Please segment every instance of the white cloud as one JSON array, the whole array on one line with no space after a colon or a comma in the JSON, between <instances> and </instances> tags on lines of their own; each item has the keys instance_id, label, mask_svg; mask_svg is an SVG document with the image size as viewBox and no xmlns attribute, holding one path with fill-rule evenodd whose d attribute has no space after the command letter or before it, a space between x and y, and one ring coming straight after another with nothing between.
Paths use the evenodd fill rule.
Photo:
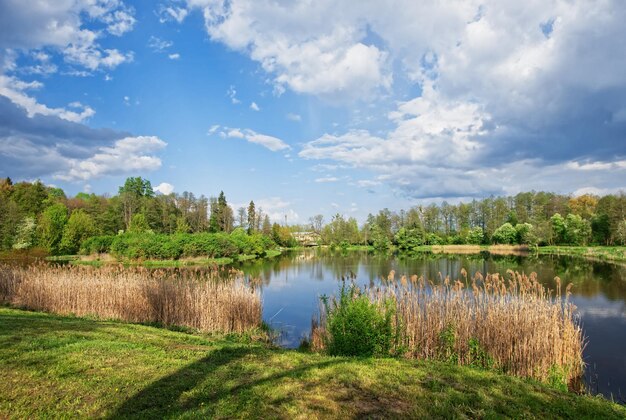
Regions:
<instances>
[{"instance_id":1,"label":"white cloud","mask_svg":"<svg viewBox=\"0 0 626 420\"><path fill-rule=\"evenodd\" d=\"M174 190L174 186L168 183L164 182L162 182L154 188L154 191L159 192L162 194L167 195L171 194Z\"/></svg>"},{"instance_id":2,"label":"white cloud","mask_svg":"<svg viewBox=\"0 0 626 420\"><path fill-rule=\"evenodd\" d=\"M175 21L178 23L182 23L188 14L188 10L184 8L172 6L170 7L160 6L158 13L160 22L163 23L170 21Z\"/></svg>"},{"instance_id":3,"label":"white cloud","mask_svg":"<svg viewBox=\"0 0 626 420\"><path fill-rule=\"evenodd\" d=\"M152 49L153 51L161 53L165 52L168 49L173 46L173 42L161 39L161 38L155 36L151 36L149 39L148 43L148 47Z\"/></svg>"},{"instance_id":4,"label":"white cloud","mask_svg":"<svg viewBox=\"0 0 626 420\"><path fill-rule=\"evenodd\" d=\"M211 135L215 133L220 127L220 125L215 124L217 125L212 125L207 132L207 135Z\"/></svg>"},{"instance_id":5,"label":"white cloud","mask_svg":"<svg viewBox=\"0 0 626 420\"><path fill-rule=\"evenodd\" d=\"M299 114L289 113L285 115L288 120L299 122L303 119L302 118Z\"/></svg>"},{"instance_id":6,"label":"white cloud","mask_svg":"<svg viewBox=\"0 0 626 420\"><path fill-rule=\"evenodd\" d=\"M227 95L231 100L232 104L238 104L241 102L236 96L237 92L234 86L232 84L227 91L226 93Z\"/></svg>"},{"instance_id":7,"label":"white cloud","mask_svg":"<svg viewBox=\"0 0 626 420\"><path fill-rule=\"evenodd\" d=\"M140 136L136 137L127 137L116 141L112 146L100 147L95 154L85 159L64 158L68 169L55 173L54 178L66 181L86 180L112 174L140 172L156 170L161 167L161 159L152 154L164 148L168 144L154 136Z\"/></svg>"},{"instance_id":8,"label":"white cloud","mask_svg":"<svg viewBox=\"0 0 626 420\"><path fill-rule=\"evenodd\" d=\"M260 111L260 107L254 102L253 101L250 105L250 109L254 110L255 111Z\"/></svg>"},{"instance_id":9,"label":"white cloud","mask_svg":"<svg viewBox=\"0 0 626 420\"><path fill-rule=\"evenodd\" d=\"M25 82L16 78L0 74L0 95L6 96L14 103L20 106L26 110L29 117L39 114L42 115L53 115L69 121L78 122L88 119L96 113L91 107L73 101L69 106L77 110L73 111L63 108L51 108L38 102L34 97L30 96L25 92L28 90L35 90L44 87L42 83L36 81L30 82Z\"/></svg>"},{"instance_id":10,"label":"white cloud","mask_svg":"<svg viewBox=\"0 0 626 420\"><path fill-rule=\"evenodd\" d=\"M336 182L340 179L339 178L331 176L326 176L328 177L324 177L316 178L315 181L317 183L327 183Z\"/></svg>"},{"instance_id":11,"label":"white cloud","mask_svg":"<svg viewBox=\"0 0 626 420\"><path fill-rule=\"evenodd\" d=\"M116 36L120 36L127 32L131 31L136 23L136 19L133 17L132 13L126 10L116 10L107 15L103 19L103 21L108 24L107 31L112 34Z\"/></svg>"},{"instance_id":12,"label":"white cloud","mask_svg":"<svg viewBox=\"0 0 626 420\"><path fill-rule=\"evenodd\" d=\"M3 5L0 15L0 48L12 48L26 51L43 47L48 47L63 55L67 63L78 64L91 70L103 68L113 68L124 62L131 61L133 56L130 52L121 52L116 49L103 49L98 41L105 33L97 29L87 29L83 26L86 21L104 24L108 33L119 36L133 28L135 21L132 10L128 8L120 1L102 1L84 0L55 2L54 7L45 2L24 2L16 0L6 0Z\"/></svg>"},{"instance_id":13,"label":"white cloud","mask_svg":"<svg viewBox=\"0 0 626 420\"><path fill-rule=\"evenodd\" d=\"M235 138L244 139L249 142L260 145L272 151L289 150L291 147L280 139L269 135L261 134L249 129L232 128L224 127L220 132L220 136L223 138ZM211 134L218 130L219 126L218 125L215 129Z\"/></svg>"},{"instance_id":14,"label":"white cloud","mask_svg":"<svg viewBox=\"0 0 626 420\"><path fill-rule=\"evenodd\" d=\"M176 60L180 59L180 54L178 53L172 53L174 54L169 54L168 57L170 60Z\"/></svg>"}]
</instances>

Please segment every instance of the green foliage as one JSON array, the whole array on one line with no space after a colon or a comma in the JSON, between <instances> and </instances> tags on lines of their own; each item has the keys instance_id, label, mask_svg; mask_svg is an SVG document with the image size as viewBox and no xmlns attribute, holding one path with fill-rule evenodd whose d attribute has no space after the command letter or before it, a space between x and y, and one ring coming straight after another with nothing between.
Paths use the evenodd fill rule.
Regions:
<instances>
[{"instance_id":1,"label":"green foliage","mask_svg":"<svg viewBox=\"0 0 626 420\"><path fill-rule=\"evenodd\" d=\"M400 228L394 237L394 241L400 251L411 251L424 244L425 241L423 229L416 228L410 229L402 227L404 228Z\"/></svg>"},{"instance_id":2,"label":"green foliage","mask_svg":"<svg viewBox=\"0 0 626 420\"><path fill-rule=\"evenodd\" d=\"M38 231L39 245L43 246L45 249L53 255L56 255L60 253L60 247L64 229L68 219L68 210L66 206L59 203L46 208L43 212L39 220Z\"/></svg>"},{"instance_id":3,"label":"green foliage","mask_svg":"<svg viewBox=\"0 0 626 420\"><path fill-rule=\"evenodd\" d=\"M370 301L366 295L360 294L360 290L355 286L346 287L344 282L338 299L331 302L327 298L323 299L327 315L327 329L329 336L327 346L329 354L334 355L357 356L388 356L397 343L397 335L394 330L393 319L395 312L395 307L393 301L387 301L380 306Z\"/></svg>"},{"instance_id":4,"label":"green foliage","mask_svg":"<svg viewBox=\"0 0 626 420\"><path fill-rule=\"evenodd\" d=\"M150 227L146 219L146 216L142 213L138 213L133 215L128 231L130 233L151 233Z\"/></svg>"},{"instance_id":5,"label":"green foliage","mask_svg":"<svg viewBox=\"0 0 626 420\"><path fill-rule=\"evenodd\" d=\"M471 338L468 343L469 349L469 359L470 357L469 365L473 367L483 368L487 369L491 369L495 364L494 359L489 355L476 338Z\"/></svg>"},{"instance_id":6,"label":"green foliage","mask_svg":"<svg viewBox=\"0 0 626 420\"><path fill-rule=\"evenodd\" d=\"M552 231L552 243L561 244L566 243L566 234L567 228L565 220L559 213L555 213L550 219Z\"/></svg>"},{"instance_id":7,"label":"green foliage","mask_svg":"<svg viewBox=\"0 0 626 420\"><path fill-rule=\"evenodd\" d=\"M441 352L439 356L444 361L455 364L458 363L458 355L455 348L456 344L456 332L453 324L449 324L439 333L439 337Z\"/></svg>"},{"instance_id":8,"label":"green foliage","mask_svg":"<svg viewBox=\"0 0 626 420\"><path fill-rule=\"evenodd\" d=\"M271 239L260 234L247 235L243 229L236 229L232 234L216 233L176 234L172 235L143 233L127 233L113 237L108 249L113 254L118 257L132 259L177 259L183 257L197 257L218 258L233 257L244 254L261 256L268 250L275 246ZM99 244L107 244L101 240L100 242L90 243L84 247L85 252L92 252L96 249L103 249Z\"/></svg>"},{"instance_id":9,"label":"green foliage","mask_svg":"<svg viewBox=\"0 0 626 420\"><path fill-rule=\"evenodd\" d=\"M84 255L88 255L106 253L110 252L111 246L116 236L112 235L106 235L104 236L94 236L87 239L81 244L80 250L80 254Z\"/></svg>"},{"instance_id":10,"label":"green foliage","mask_svg":"<svg viewBox=\"0 0 626 420\"><path fill-rule=\"evenodd\" d=\"M517 233L517 243L521 244L530 245L535 245L538 243L538 239L534 231L534 227L528 223L524 223L515 225L515 229Z\"/></svg>"},{"instance_id":11,"label":"green foliage","mask_svg":"<svg viewBox=\"0 0 626 420\"><path fill-rule=\"evenodd\" d=\"M445 242L440 236L434 233L430 233L426 235L426 239L425 244L428 245L443 245Z\"/></svg>"},{"instance_id":12,"label":"green foliage","mask_svg":"<svg viewBox=\"0 0 626 420\"><path fill-rule=\"evenodd\" d=\"M73 211L65 227L60 244L60 249L63 254L74 254L79 251L81 243L88 238L97 234L98 230L92 218L83 209Z\"/></svg>"},{"instance_id":13,"label":"green foliage","mask_svg":"<svg viewBox=\"0 0 626 420\"><path fill-rule=\"evenodd\" d=\"M496 244L515 244L517 241L518 234L516 229L509 223L507 222L494 231L492 238L492 242Z\"/></svg>"},{"instance_id":14,"label":"green foliage","mask_svg":"<svg viewBox=\"0 0 626 420\"><path fill-rule=\"evenodd\" d=\"M28 249L34 246L36 229L36 225L34 217L28 216L27 215L17 227L17 231L13 245L13 249L20 250Z\"/></svg>"},{"instance_id":15,"label":"green foliage","mask_svg":"<svg viewBox=\"0 0 626 420\"><path fill-rule=\"evenodd\" d=\"M372 228L371 234L371 238L372 244L375 250L381 252L385 252L389 250L391 246L391 242L388 237L381 228L376 225Z\"/></svg>"},{"instance_id":16,"label":"green foliage","mask_svg":"<svg viewBox=\"0 0 626 420\"><path fill-rule=\"evenodd\" d=\"M591 226L589 221L583 219L581 216L573 214L569 214L565 220L566 230L564 243L571 245L586 245L591 235Z\"/></svg>"},{"instance_id":17,"label":"green foliage","mask_svg":"<svg viewBox=\"0 0 626 420\"><path fill-rule=\"evenodd\" d=\"M484 233L482 228L480 227L475 227L471 229L470 229L468 233L467 232L466 240L468 244L477 245L479 245L483 243L484 239Z\"/></svg>"}]
</instances>

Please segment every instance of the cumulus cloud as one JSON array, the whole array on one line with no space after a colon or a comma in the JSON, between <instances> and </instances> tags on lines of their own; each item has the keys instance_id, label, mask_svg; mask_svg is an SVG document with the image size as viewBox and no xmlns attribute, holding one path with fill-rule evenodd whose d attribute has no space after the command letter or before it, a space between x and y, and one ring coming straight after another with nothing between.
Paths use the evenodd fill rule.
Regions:
<instances>
[{"instance_id":1,"label":"cumulus cloud","mask_svg":"<svg viewBox=\"0 0 626 420\"><path fill-rule=\"evenodd\" d=\"M168 195L174 192L174 188L175 189L173 185L166 182L162 182L154 188L154 192L155 191L165 195Z\"/></svg>"},{"instance_id":2,"label":"cumulus cloud","mask_svg":"<svg viewBox=\"0 0 626 420\"><path fill-rule=\"evenodd\" d=\"M301 115L293 113L288 113L287 115L286 113L286 118L289 120L297 122L300 122L302 119Z\"/></svg>"},{"instance_id":3,"label":"cumulus cloud","mask_svg":"<svg viewBox=\"0 0 626 420\"><path fill-rule=\"evenodd\" d=\"M289 145L280 139L269 135L261 134L249 129L223 127L219 134L223 138L234 138L243 139L251 143L260 145L274 152L278 151L292 149ZM214 126L209 130L209 134L216 132L219 128L219 126Z\"/></svg>"},{"instance_id":4,"label":"cumulus cloud","mask_svg":"<svg viewBox=\"0 0 626 420\"><path fill-rule=\"evenodd\" d=\"M169 54L168 57L170 60L176 60L180 59L180 54L178 53L172 53L174 54Z\"/></svg>"},{"instance_id":5,"label":"cumulus cloud","mask_svg":"<svg viewBox=\"0 0 626 420\"><path fill-rule=\"evenodd\" d=\"M2 75L0 73L0 94L25 109L29 117L36 115L53 115L68 121L79 122L87 119L95 114L95 111L90 107L77 102L73 102L69 106L75 110L69 110L66 108L52 108L40 103L33 97L28 94L26 91L40 89L44 85L38 81L29 82L25 82L14 77Z\"/></svg>"},{"instance_id":6,"label":"cumulus cloud","mask_svg":"<svg viewBox=\"0 0 626 420\"><path fill-rule=\"evenodd\" d=\"M231 48L244 52L261 64L264 70L273 75L276 89L279 93L287 88L299 93L315 94L333 100L368 99L378 90L389 90L392 80L387 52L367 40L367 28L350 10L355 5L326 1L289 4L270 1L206 1L188 0L188 7L202 9L208 35L215 41L222 42Z\"/></svg>"},{"instance_id":7,"label":"cumulus cloud","mask_svg":"<svg viewBox=\"0 0 626 420\"><path fill-rule=\"evenodd\" d=\"M134 55L129 52L121 52L116 49L103 49L98 40L105 32L98 29L87 29L85 25L86 21L100 23L105 31L118 37L131 30L136 22L132 10L119 1L105 1L81 0L69 2L56 2L53 8L45 2L24 2L16 0L7 0L0 3L0 48L26 51L47 46L62 55L68 63L82 66L90 70L105 68L111 69L126 61L132 61Z\"/></svg>"},{"instance_id":8,"label":"cumulus cloud","mask_svg":"<svg viewBox=\"0 0 626 420\"><path fill-rule=\"evenodd\" d=\"M250 105L250 109L251 109L258 112L259 110L260 112L260 107L254 102L253 101Z\"/></svg>"},{"instance_id":9,"label":"cumulus cloud","mask_svg":"<svg viewBox=\"0 0 626 420\"><path fill-rule=\"evenodd\" d=\"M108 175L117 175L154 170L161 166L161 160L156 154L167 145L161 139L151 136L137 136L108 129L92 129L82 124L64 119L60 115L37 112L29 116L28 111L5 96L0 95L0 170L3 176L31 179L45 176L67 181L83 181ZM73 103L74 107L83 106L78 103Z\"/></svg>"}]
</instances>

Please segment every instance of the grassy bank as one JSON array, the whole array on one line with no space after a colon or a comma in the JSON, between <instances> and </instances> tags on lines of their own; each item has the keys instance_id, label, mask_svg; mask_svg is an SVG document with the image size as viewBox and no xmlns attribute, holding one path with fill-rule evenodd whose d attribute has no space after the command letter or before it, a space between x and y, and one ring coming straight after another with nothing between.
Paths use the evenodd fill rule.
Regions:
<instances>
[{"instance_id":1,"label":"grassy bank","mask_svg":"<svg viewBox=\"0 0 626 420\"><path fill-rule=\"evenodd\" d=\"M531 381L506 376L490 371L435 362L420 362L389 359L364 359L336 358L273 348L243 336L201 336L145 326L50 315L0 307L0 417L142 417L151 418L174 417L276 417L291 418L373 416L447 417L624 418L626 409L599 398L565 393Z\"/></svg>"}]
</instances>

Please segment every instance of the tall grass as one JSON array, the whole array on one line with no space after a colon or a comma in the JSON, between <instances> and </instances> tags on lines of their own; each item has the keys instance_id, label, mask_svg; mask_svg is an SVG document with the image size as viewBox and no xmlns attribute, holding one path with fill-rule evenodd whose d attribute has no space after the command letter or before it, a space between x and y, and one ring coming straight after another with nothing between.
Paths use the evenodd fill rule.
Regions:
<instances>
[{"instance_id":1,"label":"tall grass","mask_svg":"<svg viewBox=\"0 0 626 420\"><path fill-rule=\"evenodd\" d=\"M393 344L392 352L400 353L409 358L446 360L463 365L476 365L498 369L510 374L532 378L562 386L570 385L582 375L584 368L582 356L584 339L574 305L569 301L570 285L563 296L558 277L556 291L550 291L539 283L534 273L529 276L508 270L506 278L494 273L483 278L478 272L471 280L463 269L461 281L451 281L448 277L435 283L416 276L402 277L396 282L393 275L388 276L388 282L380 287L360 289L357 294L366 296L386 313L389 300L395 303L395 326L399 331L399 340ZM313 324L311 344L320 350L333 340L327 328L326 305L321 305L319 318Z\"/></svg>"},{"instance_id":2,"label":"tall grass","mask_svg":"<svg viewBox=\"0 0 626 420\"><path fill-rule=\"evenodd\" d=\"M206 332L244 332L261 325L262 313L260 293L244 285L240 272L214 269L180 270L150 270L139 267L106 266L102 268L75 266L54 266L39 264L27 267L0 266L0 302L40 311L81 316L94 316L106 319L114 319L132 322L155 322L167 326L187 326Z\"/></svg>"}]
</instances>

